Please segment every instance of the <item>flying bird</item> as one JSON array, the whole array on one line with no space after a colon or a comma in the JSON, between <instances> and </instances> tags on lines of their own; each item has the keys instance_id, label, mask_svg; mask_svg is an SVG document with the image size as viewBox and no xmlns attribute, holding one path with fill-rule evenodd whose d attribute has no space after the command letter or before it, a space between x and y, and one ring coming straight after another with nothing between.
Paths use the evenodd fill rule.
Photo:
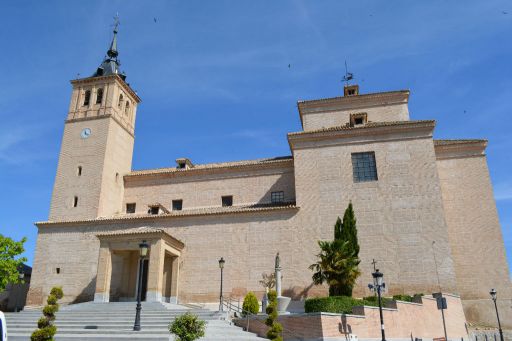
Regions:
<instances>
[{"instance_id":1,"label":"flying bird","mask_svg":"<svg viewBox=\"0 0 512 341\"><path fill-rule=\"evenodd\" d=\"M288 64L288 68L291 68L291 64Z\"/></svg>"},{"instance_id":2,"label":"flying bird","mask_svg":"<svg viewBox=\"0 0 512 341\"><path fill-rule=\"evenodd\" d=\"M157 19L155 17L154 20L155 24L157 21Z\"/></svg>"},{"instance_id":3,"label":"flying bird","mask_svg":"<svg viewBox=\"0 0 512 341\"><path fill-rule=\"evenodd\" d=\"M502 11L502 13L506 15L507 14L509 13L505 11Z\"/></svg>"}]
</instances>

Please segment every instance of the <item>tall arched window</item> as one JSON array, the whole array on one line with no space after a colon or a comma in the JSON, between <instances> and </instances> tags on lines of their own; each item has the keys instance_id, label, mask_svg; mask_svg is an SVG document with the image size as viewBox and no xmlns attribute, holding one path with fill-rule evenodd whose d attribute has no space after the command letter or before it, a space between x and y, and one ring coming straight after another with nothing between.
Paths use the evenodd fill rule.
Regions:
<instances>
[{"instance_id":1,"label":"tall arched window","mask_svg":"<svg viewBox=\"0 0 512 341\"><path fill-rule=\"evenodd\" d=\"M122 106L123 99L123 95L121 93L118 100L118 108L119 110Z\"/></svg>"},{"instance_id":2,"label":"tall arched window","mask_svg":"<svg viewBox=\"0 0 512 341\"><path fill-rule=\"evenodd\" d=\"M85 91L84 101L83 105L86 106L88 106L90 101L91 93L90 89Z\"/></svg>"},{"instance_id":3,"label":"tall arched window","mask_svg":"<svg viewBox=\"0 0 512 341\"><path fill-rule=\"evenodd\" d=\"M97 90L96 104L100 104L102 103L103 95L103 89L101 88Z\"/></svg>"},{"instance_id":4,"label":"tall arched window","mask_svg":"<svg viewBox=\"0 0 512 341\"><path fill-rule=\"evenodd\" d=\"M76 196L74 196L73 203L73 207L77 207L78 205L78 197Z\"/></svg>"},{"instance_id":5,"label":"tall arched window","mask_svg":"<svg viewBox=\"0 0 512 341\"><path fill-rule=\"evenodd\" d=\"M130 102L128 101L126 101L125 111L125 115L128 115L130 106Z\"/></svg>"}]
</instances>

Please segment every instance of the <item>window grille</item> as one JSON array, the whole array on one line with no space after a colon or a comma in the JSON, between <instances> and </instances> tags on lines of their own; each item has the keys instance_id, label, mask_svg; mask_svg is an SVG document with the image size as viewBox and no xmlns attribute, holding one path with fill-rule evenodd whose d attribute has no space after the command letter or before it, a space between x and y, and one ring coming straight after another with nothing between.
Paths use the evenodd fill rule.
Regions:
<instances>
[{"instance_id":1,"label":"window grille","mask_svg":"<svg viewBox=\"0 0 512 341\"><path fill-rule=\"evenodd\" d=\"M364 152L362 153L352 153L352 157L353 175L354 182L357 182L378 181L377 172L375 157L375 152Z\"/></svg>"}]
</instances>

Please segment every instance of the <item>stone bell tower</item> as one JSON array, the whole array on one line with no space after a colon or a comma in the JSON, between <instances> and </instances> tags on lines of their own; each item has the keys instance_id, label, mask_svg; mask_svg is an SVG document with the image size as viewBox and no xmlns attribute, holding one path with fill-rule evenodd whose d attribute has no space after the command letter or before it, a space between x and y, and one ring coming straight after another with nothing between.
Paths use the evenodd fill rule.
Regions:
<instances>
[{"instance_id":1,"label":"stone bell tower","mask_svg":"<svg viewBox=\"0 0 512 341\"><path fill-rule=\"evenodd\" d=\"M126 81L126 74L120 74L117 45L118 22L116 22L110 47L104 60L91 77L73 80L71 82L73 89L68 113L65 124L57 172L52 197L49 220L54 221L80 220L111 216L121 211L123 196L123 175L131 171L132 156L134 141L134 129L137 105L141 101Z\"/></svg>"}]
</instances>

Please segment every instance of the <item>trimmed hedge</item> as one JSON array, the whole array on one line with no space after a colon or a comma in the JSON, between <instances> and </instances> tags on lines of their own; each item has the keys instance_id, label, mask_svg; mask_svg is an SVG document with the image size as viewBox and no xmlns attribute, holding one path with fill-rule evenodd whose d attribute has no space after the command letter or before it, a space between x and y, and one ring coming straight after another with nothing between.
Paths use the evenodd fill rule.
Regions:
<instances>
[{"instance_id":1,"label":"trimmed hedge","mask_svg":"<svg viewBox=\"0 0 512 341\"><path fill-rule=\"evenodd\" d=\"M373 296L366 297L362 299L358 299L346 296L329 296L331 297L326 297L307 299L305 302L305 313L318 312L323 312L336 313L351 314L354 306L378 306L378 299ZM392 299L382 297L382 303L384 307Z\"/></svg>"}]
</instances>

